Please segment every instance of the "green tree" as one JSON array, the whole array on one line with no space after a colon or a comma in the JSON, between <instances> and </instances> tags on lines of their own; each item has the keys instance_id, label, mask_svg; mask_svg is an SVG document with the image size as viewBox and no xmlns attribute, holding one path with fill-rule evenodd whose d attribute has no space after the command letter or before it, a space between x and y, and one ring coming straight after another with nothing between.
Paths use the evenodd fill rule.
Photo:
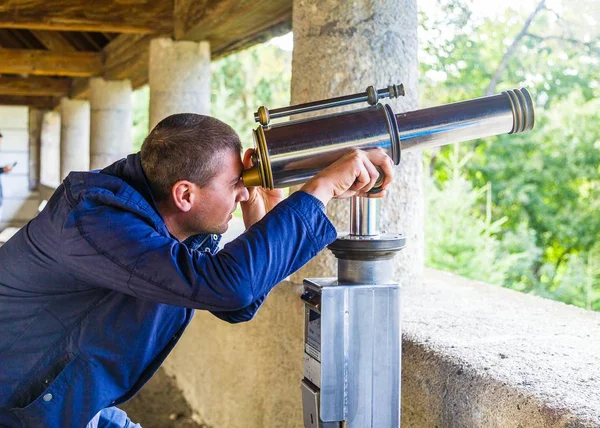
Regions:
<instances>
[{"instance_id":1,"label":"green tree","mask_svg":"<svg viewBox=\"0 0 600 428\"><path fill-rule=\"evenodd\" d=\"M600 283L593 267L598 265L598 253L593 250L600 237L599 193L600 181L600 141L598 68L600 60L600 41L597 27L589 25L589 15L575 14L567 4L555 3L551 9L545 1L531 2L528 10L507 9L497 17L476 15L470 1L437 1L439 15L422 14L423 54L421 63L423 104L428 105L445 103L479 96L511 87L526 86L535 97L537 122L533 133L495 137L460 146L461 155L472 154L472 160L464 165L462 172L476 189L492 184L492 216L506 219L496 237L500 240L499 252L509 262L504 274L503 285L586 307L597 308ZM453 179L440 160L447 159L453 148L427 153L433 181L441 188ZM598 5L585 1L596 18L600 17ZM490 256L489 262L500 260Z\"/></svg>"},{"instance_id":2,"label":"green tree","mask_svg":"<svg viewBox=\"0 0 600 428\"><path fill-rule=\"evenodd\" d=\"M212 73L211 90L211 114L232 126L240 136L244 145L253 148L252 131L257 125L254 121L254 113L262 104L271 109L288 105L290 100L291 70L291 52L282 49L270 44L261 44L213 62L211 69Z\"/></svg>"}]
</instances>

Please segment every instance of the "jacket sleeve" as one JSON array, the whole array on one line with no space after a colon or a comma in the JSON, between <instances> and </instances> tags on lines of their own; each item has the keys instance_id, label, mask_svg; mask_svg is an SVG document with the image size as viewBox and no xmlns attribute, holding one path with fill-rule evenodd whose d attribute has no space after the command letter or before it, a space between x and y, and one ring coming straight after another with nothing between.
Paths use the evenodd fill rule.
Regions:
<instances>
[{"instance_id":1,"label":"jacket sleeve","mask_svg":"<svg viewBox=\"0 0 600 428\"><path fill-rule=\"evenodd\" d=\"M213 311L242 311L236 316L250 318L273 287L302 266L336 238L335 229L325 215L316 198L303 192L296 192L280 204L243 234L214 255L194 250L174 239L163 235L138 215L116 204L112 205L105 200L83 199L68 217L61 235L61 252L63 263L72 276L92 286L108 288L151 301Z\"/></svg>"},{"instance_id":2,"label":"jacket sleeve","mask_svg":"<svg viewBox=\"0 0 600 428\"><path fill-rule=\"evenodd\" d=\"M267 295L263 295L249 305L245 307L238 310L230 311L211 311L212 314L222 320L233 324L236 323L246 322L252 320L266 299Z\"/></svg>"}]
</instances>

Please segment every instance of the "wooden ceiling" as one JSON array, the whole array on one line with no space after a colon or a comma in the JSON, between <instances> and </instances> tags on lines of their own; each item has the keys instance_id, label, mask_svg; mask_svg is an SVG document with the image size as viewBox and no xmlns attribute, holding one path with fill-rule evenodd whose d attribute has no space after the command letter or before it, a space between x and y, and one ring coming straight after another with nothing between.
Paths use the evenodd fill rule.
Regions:
<instances>
[{"instance_id":1,"label":"wooden ceiling","mask_svg":"<svg viewBox=\"0 0 600 428\"><path fill-rule=\"evenodd\" d=\"M227 55L291 30L291 0L90 0L5 0L0 5L0 105L27 105L40 108L54 108L62 96L84 99L88 96L88 77L101 76L107 79L131 79L135 89L148 81L148 47L151 39L157 37L171 37L177 40L210 41L213 59Z\"/></svg>"}]
</instances>

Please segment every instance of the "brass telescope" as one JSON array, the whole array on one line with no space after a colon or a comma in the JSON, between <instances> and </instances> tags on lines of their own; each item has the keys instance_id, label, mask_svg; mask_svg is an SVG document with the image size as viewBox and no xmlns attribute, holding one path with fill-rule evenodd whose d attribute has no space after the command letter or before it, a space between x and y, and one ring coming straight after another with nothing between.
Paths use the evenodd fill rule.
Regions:
<instances>
[{"instance_id":1,"label":"brass telescope","mask_svg":"<svg viewBox=\"0 0 600 428\"><path fill-rule=\"evenodd\" d=\"M287 187L304 183L320 171L354 149L366 150L376 148L384 149L396 165L400 164L401 153L413 150L439 146L507 133L512 134L531 130L534 125L534 109L531 96L525 88L504 91L499 94L403 113L395 114L389 105L379 103L380 99L404 96L404 89L402 84L376 90L371 85L365 92L277 109L270 111L263 105L255 114L255 121L261 124L253 133L256 149L253 158L253 167L243 171L242 178L245 186L260 186L270 189ZM371 106L350 111L272 124L270 120L293 115L322 110L366 101Z\"/></svg>"}]
</instances>

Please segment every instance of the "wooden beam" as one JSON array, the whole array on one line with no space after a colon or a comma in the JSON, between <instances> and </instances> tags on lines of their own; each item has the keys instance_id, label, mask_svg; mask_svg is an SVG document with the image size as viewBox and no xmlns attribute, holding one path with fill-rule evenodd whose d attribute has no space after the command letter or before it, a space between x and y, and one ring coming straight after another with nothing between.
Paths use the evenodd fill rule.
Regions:
<instances>
[{"instance_id":1,"label":"wooden beam","mask_svg":"<svg viewBox=\"0 0 600 428\"><path fill-rule=\"evenodd\" d=\"M157 36L148 36L123 34L111 41L104 49L105 57L104 78L113 80L130 79L132 83L132 87L135 89L147 83L148 79L149 44L151 39Z\"/></svg>"},{"instance_id":2,"label":"wooden beam","mask_svg":"<svg viewBox=\"0 0 600 428\"><path fill-rule=\"evenodd\" d=\"M72 78L71 81L71 86L69 92L69 97L73 99L88 99L89 95L89 78Z\"/></svg>"},{"instance_id":3,"label":"wooden beam","mask_svg":"<svg viewBox=\"0 0 600 428\"><path fill-rule=\"evenodd\" d=\"M211 55L213 59L224 56L291 31L291 0L263 0L253 3L247 0L236 1L232 0L175 0L175 27L180 39L200 41L208 39L211 43ZM130 79L134 89L148 83L149 42L154 37L171 37L167 34L142 35L122 34L115 38L104 48L105 58L103 76L107 79ZM85 83L75 80L71 91L72 97L83 97L87 92Z\"/></svg>"},{"instance_id":4,"label":"wooden beam","mask_svg":"<svg viewBox=\"0 0 600 428\"><path fill-rule=\"evenodd\" d=\"M0 95L12 95L35 96L60 96L67 95L70 87L70 80L67 78L57 78L37 76L24 77L16 76L0 76Z\"/></svg>"},{"instance_id":5,"label":"wooden beam","mask_svg":"<svg viewBox=\"0 0 600 428\"><path fill-rule=\"evenodd\" d=\"M0 105L20 105L38 108L43 109L53 109L58 103L58 99L53 97L31 97L27 96L5 95L0 95Z\"/></svg>"},{"instance_id":6,"label":"wooden beam","mask_svg":"<svg viewBox=\"0 0 600 428\"><path fill-rule=\"evenodd\" d=\"M23 44L14 34L13 30L7 29L0 29L0 47L12 49L22 49L27 48Z\"/></svg>"},{"instance_id":7,"label":"wooden beam","mask_svg":"<svg viewBox=\"0 0 600 428\"><path fill-rule=\"evenodd\" d=\"M102 72L102 54L90 52L66 52L60 53L38 50L0 49L0 73L66 76L82 77L100 75Z\"/></svg>"},{"instance_id":8,"label":"wooden beam","mask_svg":"<svg viewBox=\"0 0 600 428\"><path fill-rule=\"evenodd\" d=\"M173 0L129 0L125 1L105 0L95 0L91 2L79 0L7 0L0 3L0 27L7 28L20 28L40 30L85 31L129 33L172 33L172 24Z\"/></svg>"},{"instance_id":9,"label":"wooden beam","mask_svg":"<svg viewBox=\"0 0 600 428\"><path fill-rule=\"evenodd\" d=\"M213 57L223 56L258 42L263 41L265 32L271 36L283 34L291 30L292 0L175 0L174 18L175 36L176 40L210 41Z\"/></svg>"},{"instance_id":10,"label":"wooden beam","mask_svg":"<svg viewBox=\"0 0 600 428\"><path fill-rule=\"evenodd\" d=\"M155 36L127 34L122 34L112 40L104 49L104 55L105 59L102 75L106 80L117 80L130 79L134 90L148 82L148 72L149 42ZM71 87L69 93L69 98L82 99L86 99L89 95L89 80L86 78L74 78L71 83Z\"/></svg>"},{"instance_id":11,"label":"wooden beam","mask_svg":"<svg viewBox=\"0 0 600 428\"><path fill-rule=\"evenodd\" d=\"M47 31L41 30L33 30L32 33L48 50L58 52L71 52L76 50L64 37L60 32Z\"/></svg>"}]
</instances>

